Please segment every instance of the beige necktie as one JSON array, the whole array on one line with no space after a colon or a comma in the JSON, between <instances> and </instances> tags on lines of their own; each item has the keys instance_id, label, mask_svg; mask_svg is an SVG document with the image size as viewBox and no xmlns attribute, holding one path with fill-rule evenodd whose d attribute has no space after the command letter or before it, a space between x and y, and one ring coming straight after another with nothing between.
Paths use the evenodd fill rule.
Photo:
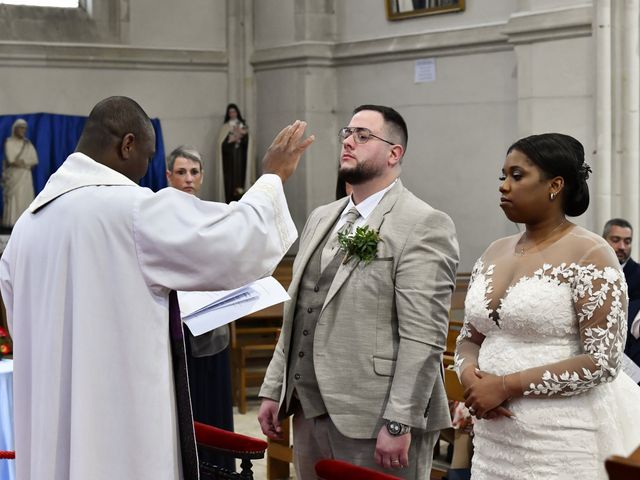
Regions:
<instances>
[{"instance_id":1,"label":"beige necktie","mask_svg":"<svg viewBox=\"0 0 640 480\"><path fill-rule=\"evenodd\" d=\"M360 214L356 208L352 207L347 213L345 218L345 222L336 233L331 236L327 242L321 254L321 271L323 271L339 251L338 236L339 233L349 234L352 231L354 222L360 217Z\"/></svg>"}]
</instances>

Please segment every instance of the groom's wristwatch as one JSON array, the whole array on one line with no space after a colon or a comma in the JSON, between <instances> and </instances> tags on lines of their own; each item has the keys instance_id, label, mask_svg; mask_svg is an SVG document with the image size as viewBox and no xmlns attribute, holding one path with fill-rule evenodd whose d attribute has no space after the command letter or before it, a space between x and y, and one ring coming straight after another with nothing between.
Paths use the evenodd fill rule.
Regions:
<instances>
[{"instance_id":1,"label":"groom's wristwatch","mask_svg":"<svg viewBox=\"0 0 640 480\"><path fill-rule=\"evenodd\" d=\"M389 434L393 436L399 436L407 434L411 431L411 427L407 425L394 421L386 421L386 428Z\"/></svg>"}]
</instances>

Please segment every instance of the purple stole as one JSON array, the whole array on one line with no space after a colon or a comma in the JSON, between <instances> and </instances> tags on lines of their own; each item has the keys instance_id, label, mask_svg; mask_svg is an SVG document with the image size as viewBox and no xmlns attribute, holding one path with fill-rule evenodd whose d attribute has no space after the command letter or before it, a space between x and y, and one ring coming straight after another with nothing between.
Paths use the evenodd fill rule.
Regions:
<instances>
[{"instance_id":1,"label":"purple stole","mask_svg":"<svg viewBox=\"0 0 640 480\"><path fill-rule=\"evenodd\" d=\"M169 294L169 323L174 376L176 395L178 427L184 480L199 480L199 470L192 411L188 380L187 366L182 323L176 290L171 290Z\"/></svg>"}]
</instances>

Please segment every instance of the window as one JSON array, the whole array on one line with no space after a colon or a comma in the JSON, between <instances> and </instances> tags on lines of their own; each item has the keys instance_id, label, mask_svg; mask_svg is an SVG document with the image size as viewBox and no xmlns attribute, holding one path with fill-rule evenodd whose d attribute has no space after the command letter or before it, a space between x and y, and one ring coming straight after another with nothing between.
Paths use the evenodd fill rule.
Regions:
<instances>
[{"instance_id":1,"label":"window","mask_svg":"<svg viewBox=\"0 0 640 480\"><path fill-rule=\"evenodd\" d=\"M52 7L63 8L79 8L79 0L0 0L0 4L18 5L33 6Z\"/></svg>"},{"instance_id":2,"label":"window","mask_svg":"<svg viewBox=\"0 0 640 480\"><path fill-rule=\"evenodd\" d=\"M125 42L129 27L128 15L122 12L128 12L130 0L0 0L0 41L62 43L91 43L120 44ZM5 44L2 48L9 48Z\"/></svg>"}]
</instances>

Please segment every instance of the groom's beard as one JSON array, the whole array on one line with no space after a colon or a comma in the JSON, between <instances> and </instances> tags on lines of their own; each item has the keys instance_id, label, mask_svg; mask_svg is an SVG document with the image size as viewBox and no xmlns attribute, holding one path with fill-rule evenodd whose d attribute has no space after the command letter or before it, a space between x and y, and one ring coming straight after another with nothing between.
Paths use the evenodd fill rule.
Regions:
<instances>
[{"instance_id":1,"label":"groom's beard","mask_svg":"<svg viewBox=\"0 0 640 480\"><path fill-rule=\"evenodd\" d=\"M364 183L377 177L381 174L380 169L370 163L357 163L355 167L340 167L338 173L338 177L342 180L352 185L356 185Z\"/></svg>"}]
</instances>

